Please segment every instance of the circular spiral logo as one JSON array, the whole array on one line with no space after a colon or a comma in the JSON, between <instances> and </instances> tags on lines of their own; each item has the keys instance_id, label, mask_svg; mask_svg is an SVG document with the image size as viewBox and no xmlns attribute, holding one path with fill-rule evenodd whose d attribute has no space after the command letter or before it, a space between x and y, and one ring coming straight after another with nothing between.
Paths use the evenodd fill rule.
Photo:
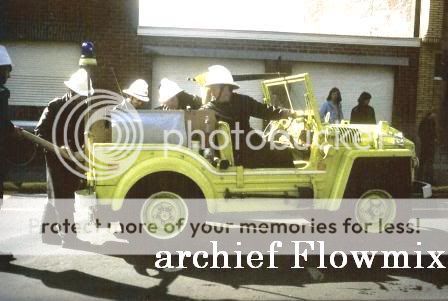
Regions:
<instances>
[{"instance_id":1,"label":"circular spiral logo","mask_svg":"<svg viewBox=\"0 0 448 301\"><path fill-rule=\"evenodd\" d=\"M52 140L60 142L61 130L63 134L63 146L68 147L69 151L57 150L56 155L65 168L78 177L86 179L86 172L92 172L96 180L105 180L116 177L122 174L132 166L138 158L144 138L142 121L137 110L120 95L112 91L96 89L95 95L87 98L76 95L72 97L60 108L55 117L52 129ZM94 149L92 142L108 142L103 146Z\"/></svg>"}]
</instances>

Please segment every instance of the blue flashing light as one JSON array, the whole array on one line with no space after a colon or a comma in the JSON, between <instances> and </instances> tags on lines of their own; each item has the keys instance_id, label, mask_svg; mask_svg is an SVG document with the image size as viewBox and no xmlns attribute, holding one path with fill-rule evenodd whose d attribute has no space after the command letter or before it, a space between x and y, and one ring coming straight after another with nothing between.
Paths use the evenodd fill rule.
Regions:
<instances>
[{"instance_id":1,"label":"blue flashing light","mask_svg":"<svg viewBox=\"0 0 448 301\"><path fill-rule=\"evenodd\" d=\"M94 56L94 46L93 42L87 41L86 41L82 43L81 48L81 56L87 58L93 58Z\"/></svg>"}]
</instances>

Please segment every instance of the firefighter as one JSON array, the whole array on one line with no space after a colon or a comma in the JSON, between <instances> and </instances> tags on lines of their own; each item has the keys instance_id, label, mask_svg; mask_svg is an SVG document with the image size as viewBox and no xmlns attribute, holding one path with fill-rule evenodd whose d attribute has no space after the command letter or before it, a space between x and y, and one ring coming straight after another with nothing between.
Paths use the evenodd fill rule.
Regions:
<instances>
[{"instance_id":1,"label":"firefighter","mask_svg":"<svg viewBox=\"0 0 448 301\"><path fill-rule=\"evenodd\" d=\"M128 89L123 90L123 93L128 96L118 107L118 109L123 110L131 110L132 108L128 106L132 105L133 108L137 109L141 109L149 102L148 91L148 85L146 81L142 79L138 79L130 85Z\"/></svg>"},{"instance_id":2,"label":"firefighter","mask_svg":"<svg viewBox=\"0 0 448 301\"><path fill-rule=\"evenodd\" d=\"M83 150L79 148L84 144L84 124L83 120L87 105L85 101L85 97L93 94L93 88L88 92L87 78L88 78L87 72L83 69L79 69L64 83L68 90L64 96L52 100L44 110L38 123L35 130L36 135L55 144L61 148L61 152L70 153L79 159L79 155ZM70 223L73 221L74 204L74 192L80 188L81 178L72 171L77 169L75 164L59 157L55 154L47 151L45 155L47 171L47 189L49 201L44 211L43 223L52 223L57 222L57 224ZM48 229L43 234L43 242L53 244L59 244L62 242L66 245L76 241L76 233L66 228L67 231L59 231L59 236Z\"/></svg>"},{"instance_id":3,"label":"firefighter","mask_svg":"<svg viewBox=\"0 0 448 301\"><path fill-rule=\"evenodd\" d=\"M184 110L188 109L196 110L200 108L202 104L202 101L200 97L189 94L180 88L178 84L166 78L163 78L160 83L159 90L159 103L162 105L155 109L168 110Z\"/></svg>"},{"instance_id":4,"label":"firefighter","mask_svg":"<svg viewBox=\"0 0 448 301\"><path fill-rule=\"evenodd\" d=\"M5 157L6 146L12 144L8 143L10 139L19 137L21 136L21 132L19 128L15 128L9 119L8 112L8 103L10 95L10 91L4 86L10 76L10 72L12 71L12 62L8 53L4 46L0 45L0 209L3 203L3 184L4 178L6 174L7 168Z\"/></svg>"},{"instance_id":5,"label":"firefighter","mask_svg":"<svg viewBox=\"0 0 448 301\"><path fill-rule=\"evenodd\" d=\"M232 138L234 149L235 163L250 168L275 167L293 167L293 160L289 151L271 151L268 144L257 151L250 147L248 142L257 148L263 143L263 138L251 128L249 121L251 117L259 118L265 120L276 120L293 117L295 113L287 109L278 108L265 104L259 102L249 96L235 93L234 90L238 89L239 85L234 82L232 74L226 67L219 65L215 65L208 68L205 86L210 89L211 101L204 105L202 109L210 109L215 111L217 119L228 123L232 132L242 130L243 134Z\"/></svg>"}]
</instances>

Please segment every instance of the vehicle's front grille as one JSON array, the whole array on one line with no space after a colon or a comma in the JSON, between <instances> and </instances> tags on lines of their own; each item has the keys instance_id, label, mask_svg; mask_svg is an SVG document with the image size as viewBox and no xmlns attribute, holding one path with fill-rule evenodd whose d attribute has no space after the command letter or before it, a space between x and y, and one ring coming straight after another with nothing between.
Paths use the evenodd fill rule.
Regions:
<instances>
[{"instance_id":1,"label":"vehicle's front grille","mask_svg":"<svg viewBox=\"0 0 448 301\"><path fill-rule=\"evenodd\" d=\"M332 126L328 128L327 134L327 138L331 138L334 141L338 141L341 143L353 144L357 144L361 143L361 135L358 129L339 126Z\"/></svg>"}]
</instances>

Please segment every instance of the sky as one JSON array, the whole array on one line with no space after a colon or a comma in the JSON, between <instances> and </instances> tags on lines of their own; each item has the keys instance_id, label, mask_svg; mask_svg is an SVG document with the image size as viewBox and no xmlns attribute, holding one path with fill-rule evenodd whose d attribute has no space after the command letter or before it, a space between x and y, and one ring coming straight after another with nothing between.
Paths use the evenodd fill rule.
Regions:
<instances>
[{"instance_id":1,"label":"sky","mask_svg":"<svg viewBox=\"0 0 448 301\"><path fill-rule=\"evenodd\" d=\"M228 0L224 1L208 0L166 0L162 1L148 0L140 0L139 26L158 27L235 30L286 32L372 36L395 37L413 37L415 0Z\"/></svg>"}]
</instances>

